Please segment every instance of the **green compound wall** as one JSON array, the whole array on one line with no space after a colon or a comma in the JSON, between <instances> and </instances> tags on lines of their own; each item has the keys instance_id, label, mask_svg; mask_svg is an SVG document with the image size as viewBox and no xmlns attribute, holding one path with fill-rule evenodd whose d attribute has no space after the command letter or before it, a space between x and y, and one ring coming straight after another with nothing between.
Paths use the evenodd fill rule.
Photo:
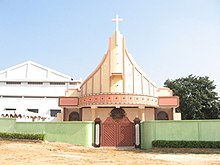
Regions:
<instances>
[{"instance_id":1,"label":"green compound wall","mask_svg":"<svg viewBox=\"0 0 220 165\"><path fill-rule=\"evenodd\" d=\"M220 141L220 120L191 120L173 121L169 120L171 121L143 121L141 124L141 149L145 149L153 147L152 146L152 141L155 140L186 140L191 141L189 140L202 141Z\"/></svg>"},{"instance_id":2,"label":"green compound wall","mask_svg":"<svg viewBox=\"0 0 220 165\"><path fill-rule=\"evenodd\" d=\"M141 149L152 148L152 140L187 140L210 141L220 141L220 120L196 120L168 121L160 121L145 121L141 122ZM64 142L77 145L89 146L93 146L94 136L94 122L32 122L18 122L14 119L0 118L0 132L7 132L30 133L45 133L47 141L53 141Z\"/></svg>"},{"instance_id":3,"label":"green compound wall","mask_svg":"<svg viewBox=\"0 0 220 165\"><path fill-rule=\"evenodd\" d=\"M93 140L93 122L38 122L17 122L15 127L16 131L16 132L23 133L42 133L46 134L46 140L50 141L54 141L70 143L72 144L88 146L92 146Z\"/></svg>"},{"instance_id":4,"label":"green compound wall","mask_svg":"<svg viewBox=\"0 0 220 165\"><path fill-rule=\"evenodd\" d=\"M15 132L15 129L16 119L6 118L0 118L0 132Z\"/></svg>"},{"instance_id":5,"label":"green compound wall","mask_svg":"<svg viewBox=\"0 0 220 165\"><path fill-rule=\"evenodd\" d=\"M93 144L94 130L94 126L93 122L41 122L18 122L17 123L15 119L5 119L1 118L0 121L0 132L7 132L28 133L43 133L46 135L46 139L47 141L51 141L64 142L77 145L90 146L94 145Z\"/></svg>"}]
</instances>

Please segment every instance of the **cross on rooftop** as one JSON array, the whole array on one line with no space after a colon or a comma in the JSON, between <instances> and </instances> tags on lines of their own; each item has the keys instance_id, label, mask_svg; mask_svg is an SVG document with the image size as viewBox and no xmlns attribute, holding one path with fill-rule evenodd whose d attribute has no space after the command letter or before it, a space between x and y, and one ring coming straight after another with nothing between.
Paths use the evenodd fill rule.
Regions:
<instances>
[{"instance_id":1,"label":"cross on rooftop","mask_svg":"<svg viewBox=\"0 0 220 165\"><path fill-rule=\"evenodd\" d=\"M111 20L116 23L116 31L119 31L119 22L122 21L123 21L123 19L118 17L118 15L115 16L117 17Z\"/></svg>"}]
</instances>

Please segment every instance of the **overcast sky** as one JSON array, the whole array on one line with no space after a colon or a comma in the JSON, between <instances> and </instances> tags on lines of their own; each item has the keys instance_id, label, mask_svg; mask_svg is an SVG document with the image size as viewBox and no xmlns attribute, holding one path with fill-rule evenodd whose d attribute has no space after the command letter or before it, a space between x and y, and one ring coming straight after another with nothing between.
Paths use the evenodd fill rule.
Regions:
<instances>
[{"instance_id":1,"label":"overcast sky","mask_svg":"<svg viewBox=\"0 0 220 165\"><path fill-rule=\"evenodd\" d=\"M187 76L190 74L201 76L209 76L217 86L220 94L220 0L111 0L0 0L0 58L1 56L0 70L2 70L26 61L31 60L73 77L74 79L85 78L97 67L108 48L108 39L115 30L115 24L110 21L117 14L125 20L119 24L120 32L125 35L128 50L145 73L156 83L158 87L162 87L166 79L174 79Z\"/></svg>"}]
</instances>

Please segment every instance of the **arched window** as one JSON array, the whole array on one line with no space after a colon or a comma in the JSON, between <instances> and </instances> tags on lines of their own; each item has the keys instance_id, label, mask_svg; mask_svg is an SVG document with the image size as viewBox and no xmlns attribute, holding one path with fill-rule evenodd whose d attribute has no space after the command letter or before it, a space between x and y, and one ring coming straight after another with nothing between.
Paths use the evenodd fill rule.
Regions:
<instances>
[{"instance_id":1,"label":"arched window","mask_svg":"<svg viewBox=\"0 0 220 165\"><path fill-rule=\"evenodd\" d=\"M157 116L157 120L169 120L168 114L166 112L162 111L158 113Z\"/></svg>"},{"instance_id":2,"label":"arched window","mask_svg":"<svg viewBox=\"0 0 220 165\"><path fill-rule=\"evenodd\" d=\"M80 120L80 116L78 112L74 111L70 113L69 117L69 121L79 121Z\"/></svg>"},{"instance_id":3,"label":"arched window","mask_svg":"<svg viewBox=\"0 0 220 165\"><path fill-rule=\"evenodd\" d=\"M125 111L121 108L114 108L111 112L110 116L114 119L123 119L121 118L125 117Z\"/></svg>"}]
</instances>

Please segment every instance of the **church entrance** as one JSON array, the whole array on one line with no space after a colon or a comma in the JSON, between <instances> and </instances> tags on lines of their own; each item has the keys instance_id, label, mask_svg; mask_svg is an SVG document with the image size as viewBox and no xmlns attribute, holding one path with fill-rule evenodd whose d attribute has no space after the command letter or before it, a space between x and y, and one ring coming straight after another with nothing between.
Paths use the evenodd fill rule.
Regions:
<instances>
[{"instance_id":1,"label":"church entrance","mask_svg":"<svg viewBox=\"0 0 220 165\"><path fill-rule=\"evenodd\" d=\"M102 123L101 130L101 145L104 146L134 146L134 126L132 122L125 116L125 112L123 109L119 108L116 108L111 111L111 115Z\"/></svg>"}]
</instances>

